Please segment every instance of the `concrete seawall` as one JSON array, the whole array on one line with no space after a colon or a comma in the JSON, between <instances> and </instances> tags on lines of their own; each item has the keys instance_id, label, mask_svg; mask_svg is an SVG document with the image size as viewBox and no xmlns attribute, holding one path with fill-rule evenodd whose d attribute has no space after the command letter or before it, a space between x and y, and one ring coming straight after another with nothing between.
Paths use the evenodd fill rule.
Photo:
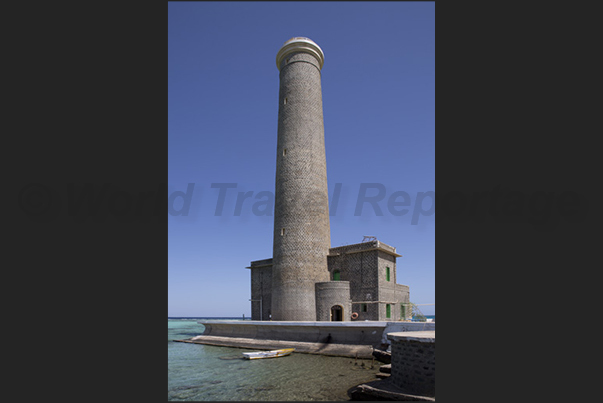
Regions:
<instances>
[{"instance_id":1,"label":"concrete seawall","mask_svg":"<svg viewBox=\"0 0 603 403\"><path fill-rule=\"evenodd\" d=\"M205 330L203 334L187 340L177 340L185 342L233 347L265 349L274 349L292 347L298 352L327 355L366 358L372 358L372 348L382 348L383 343L389 343L386 333L405 331L435 330L435 323L407 322L382 322L378 321L346 322L266 321L203 321L198 323L205 325Z\"/></svg>"},{"instance_id":2,"label":"concrete seawall","mask_svg":"<svg viewBox=\"0 0 603 403\"><path fill-rule=\"evenodd\" d=\"M206 336L200 335L187 340L174 340L188 343L201 344L240 348L245 348L261 350L270 350L286 348L295 348L295 353L305 353L331 356L354 357L368 359L372 359L372 346L368 345L302 342L278 340L240 338L213 336Z\"/></svg>"},{"instance_id":3,"label":"concrete seawall","mask_svg":"<svg viewBox=\"0 0 603 403\"><path fill-rule=\"evenodd\" d=\"M387 322L320 322L284 321L280 322L250 321L212 322L198 322L206 327L203 335L212 336L247 338L322 343L351 344L372 345L377 346L381 344L383 332L387 326Z\"/></svg>"}]
</instances>

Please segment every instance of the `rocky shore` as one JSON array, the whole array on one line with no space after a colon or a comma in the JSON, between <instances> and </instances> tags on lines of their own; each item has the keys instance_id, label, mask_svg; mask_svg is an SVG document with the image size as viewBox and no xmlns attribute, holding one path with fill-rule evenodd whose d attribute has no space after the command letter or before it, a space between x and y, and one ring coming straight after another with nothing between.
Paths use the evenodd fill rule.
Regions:
<instances>
[{"instance_id":1,"label":"rocky shore","mask_svg":"<svg viewBox=\"0 0 603 403\"><path fill-rule=\"evenodd\" d=\"M348 390L348 397L354 401L379 401L383 400L396 401L428 401L435 402L435 398L410 394L406 391L395 386L389 377L389 378L377 380L359 385Z\"/></svg>"}]
</instances>

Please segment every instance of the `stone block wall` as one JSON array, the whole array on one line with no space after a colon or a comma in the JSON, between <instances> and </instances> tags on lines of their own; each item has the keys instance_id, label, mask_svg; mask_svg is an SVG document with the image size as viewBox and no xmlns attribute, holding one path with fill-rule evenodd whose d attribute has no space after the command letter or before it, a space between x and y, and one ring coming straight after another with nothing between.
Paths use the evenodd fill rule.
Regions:
<instances>
[{"instance_id":1,"label":"stone block wall","mask_svg":"<svg viewBox=\"0 0 603 403\"><path fill-rule=\"evenodd\" d=\"M331 321L331 308L336 305L342 306L342 321L351 321L352 307L350 296L350 285L348 281L331 281L329 282L321 282L315 284L316 292L316 301L317 321Z\"/></svg>"},{"instance_id":2,"label":"stone block wall","mask_svg":"<svg viewBox=\"0 0 603 403\"><path fill-rule=\"evenodd\" d=\"M315 300L315 283L328 281L327 256L330 246L329 214L321 84L320 61L315 55L302 51L296 51L284 58L280 66L279 106L278 113L273 246L272 289L272 320L284 320L311 321L316 319Z\"/></svg>"},{"instance_id":3,"label":"stone block wall","mask_svg":"<svg viewBox=\"0 0 603 403\"><path fill-rule=\"evenodd\" d=\"M393 333L388 334L388 339L391 339L391 352L392 356L391 371L391 377L392 381L395 385L411 394L427 396L435 396L435 331L431 332L415 332ZM433 338L429 337L422 338L420 335L414 336L395 336L398 335L408 335L411 333L433 333Z\"/></svg>"},{"instance_id":4,"label":"stone block wall","mask_svg":"<svg viewBox=\"0 0 603 403\"><path fill-rule=\"evenodd\" d=\"M251 300L251 320L270 320L271 310L272 275L272 258L263 260L251 262ZM263 312L260 315L260 306Z\"/></svg>"},{"instance_id":5,"label":"stone block wall","mask_svg":"<svg viewBox=\"0 0 603 403\"><path fill-rule=\"evenodd\" d=\"M379 241L374 241L331 248L327 256L328 278L333 281L335 271L339 271L339 281L344 282L349 282L349 299L351 299L351 308L345 309L344 320L349 320L352 311L358 313L357 321L395 321L410 319L410 306L405 311L405 318L401 313L402 303L409 304L409 286L396 283L396 253L394 248ZM266 305L265 301L271 300L271 283L265 279L273 271L272 259L251 262L252 276L252 299L263 298L263 317L266 321L271 310ZM252 320L259 320L259 303L252 303ZM327 320L324 313L317 313L316 320ZM387 267L390 267L390 281L387 281ZM390 307L390 318L386 315L388 303ZM316 308L320 302L317 298L314 303ZM362 308L366 303L366 313Z\"/></svg>"},{"instance_id":6,"label":"stone block wall","mask_svg":"<svg viewBox=\"0 0 603 403\"><path fill-rule=\"evenodd\" d=\"M330 249L328 264L331 280L336 269L340 272L340 280L350 281L351 298L353 302L353 311L359 314L357 321L372 320L370 321L408 319L408 314L403 318L401 314L401 303L409 303L409 289L407 285L396 284L396 255L395 248L378 241L374 241L342 246ZM387 317L387 304L390 304L390 317ZM389 267L390 274L389 281L387 281L387 267ZM366 304L366 312L363 311L363 304Z\"/></svg>"},{"instance_id":7,"label":"stone block wall","mask_svg":"<svg viewBox=\"0 0 603 403\"><path fill-rule=\"evenodd\" d=\"M368 242L364 244L350 245L335 248L331 248L328 260L328 266L330 274L330 278L333 279L335 270L339 271L341 280L350 282L351 301L378 301L378 270L377 251L373 250L366 250L375 247ZM359 315L358 320L379 320L378 314L378 310L374 304L367 304L367 312L361 312L360 305L352 307Z\"/></svg>"}]
</instances>

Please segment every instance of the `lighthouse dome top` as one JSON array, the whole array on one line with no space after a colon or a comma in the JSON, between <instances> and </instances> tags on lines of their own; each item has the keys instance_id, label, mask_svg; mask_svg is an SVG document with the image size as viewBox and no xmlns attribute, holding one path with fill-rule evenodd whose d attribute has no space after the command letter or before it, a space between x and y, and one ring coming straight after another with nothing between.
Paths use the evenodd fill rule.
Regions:
<instances>
[{"instance_id":1,"label":"lighthouse dome top","mask_svg":"<svg viewBox=\"0 0 603 403\"><path fill-rule=\"evenodd\" d=\"M321 48L315 42L308 38L304 37L293 37L284 43L280 49L277 54L276 59L277 68L280 70L281 63L286 56L292 53L297 52L305 52L310 54L314 56L318 59L321 70L324 63L324 54Z\"/></svg>"}]
</instances>

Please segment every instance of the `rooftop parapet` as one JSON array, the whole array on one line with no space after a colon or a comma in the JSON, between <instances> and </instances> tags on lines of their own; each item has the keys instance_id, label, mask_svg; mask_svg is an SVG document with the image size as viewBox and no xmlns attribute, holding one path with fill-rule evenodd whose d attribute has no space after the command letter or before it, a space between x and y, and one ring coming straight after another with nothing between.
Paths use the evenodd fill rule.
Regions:
<instances>
[{"instance_id":1,"label":"rooftop parapet","mask_svg":"<svg viewBox=\"0 0 603 403\"><path fill-rule=\"evenodd\" d=\"M249 267L245 267L249 269L254 268L265 267L272 266L273 264L273 259L271 258L267 259L266 259L254 261L251 262Z\"/></svg>"},{"instance_id":2,"label":"rooftop parapet","mask_svg":"<svg viewBox=\"0 0 603 403\"><path fill-rule=\"evenodd\" d=\"M379 250L394 256L397 257L401 257L402 255L396 253L396 248L393 247L377 240L375 241L365 242L354 244L348 245L344 245L339 247L331 248L329 252L329 256L335 256L345 254L361 252L373 250Z\"/></svg>"}]
</instances>

